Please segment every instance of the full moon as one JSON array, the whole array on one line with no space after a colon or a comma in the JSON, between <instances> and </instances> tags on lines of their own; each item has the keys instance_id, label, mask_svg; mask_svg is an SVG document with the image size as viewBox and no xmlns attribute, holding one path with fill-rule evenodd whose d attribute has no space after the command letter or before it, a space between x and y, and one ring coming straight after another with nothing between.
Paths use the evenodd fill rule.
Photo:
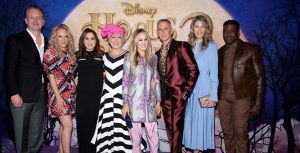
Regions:
<instances>
[{"instance_id":1,"label":"full moon","mask_svg":"<svg viewBox=\"0 0 300 153\"><path fill-rule=\"evenodd\" d=\"M127 26L127 37L136 29L138 25L146 28L152 37L153 50L160 48L160 41L157 39L156 28L157 21L164 18L169 18L172 22L172 26L176 32L176 40L180 40L187 41L191 19L188 20L182 25L184 19L186 19L189 15L203 13L208 15L211 19L213 23L213 37L218 47L221 47L224 43L222 36L223 22L232 18L217 2L209 0L191 0L187 1L175 0L121 0L84 0L68 15L64 21L64 23L70 27L75 40L76 48L78 47L78 41L81 33L85 27L93 28L98 34L102 46L107 46L106 42L102 40L98 31L109 22L116 23L122 23ZM131 11L131 14L126 14L126 9L131 7L137 12ZM151 14L151 8L156 10L155 14ZM241 34L241 39L245 40L244 34ZM94 19L91 14L94 14ZM127 41L127 46L129 41ZM94 29L92 26L93 23Z\"/></svg>"}]
</instances>

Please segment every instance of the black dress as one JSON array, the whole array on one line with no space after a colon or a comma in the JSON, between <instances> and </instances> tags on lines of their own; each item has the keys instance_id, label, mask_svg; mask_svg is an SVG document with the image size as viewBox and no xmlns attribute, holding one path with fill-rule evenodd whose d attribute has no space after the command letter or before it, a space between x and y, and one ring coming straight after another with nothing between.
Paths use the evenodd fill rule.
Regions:
<instances>
[{"instance_id":1,"label":"black dress","mask_svg":"<svg viewBox=\"0 0 300 153\"><path fill-rule=\"evenodd\" d=\"M86 57L78 60L77 62L78 66L77 70L78 74L77 97L77 108L76 112L77 126L77 132L79 152L82 153L96 153L96 146L90 143L94 133L97 121L98 114L103 84L103 60L95 58L93 52L85 52Z\"/></svg>"}]
</instances>

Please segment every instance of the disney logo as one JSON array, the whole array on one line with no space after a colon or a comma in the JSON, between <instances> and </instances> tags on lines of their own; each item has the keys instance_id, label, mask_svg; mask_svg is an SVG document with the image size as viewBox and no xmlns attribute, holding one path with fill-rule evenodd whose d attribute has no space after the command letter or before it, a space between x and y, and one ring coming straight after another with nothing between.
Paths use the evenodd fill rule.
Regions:
<instances>
[{"instance_id":1,"label":"disney logo","mask_svg":"<svg viewBox=\"0 0 300 153\"><path fill-rule=\"evenodd\" d=\"M140 4L131 5L131 4L124 2L123 1L122 5L125 6L124 13L127 15L142 14L147 14L151 15L151 19L154 15L155 13L156 15L157 9L158 8L140 8Z\"/></svg>"}]
</instances>

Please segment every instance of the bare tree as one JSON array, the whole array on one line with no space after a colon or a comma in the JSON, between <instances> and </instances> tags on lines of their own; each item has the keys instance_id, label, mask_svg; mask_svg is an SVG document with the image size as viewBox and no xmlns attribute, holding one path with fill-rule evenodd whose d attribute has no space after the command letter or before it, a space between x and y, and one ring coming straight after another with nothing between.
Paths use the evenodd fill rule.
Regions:
<instances>
[{"instance_id":1,"label":"bare tree","mask_svg":"<svg viewBox=\"0 0 300 153\"><path fill-rule=\"evenodd\" d=\"M279 119L280 112L283 111L284 121L282 125L286 132L288 139L288 153L295 153L295 142L293 130L292 128L290 111L298 102L293 100L296 95L295 88L293 88L295 81L299 80L299 65L300 37L300 13L298 8L300 4L299 1L292 0L285 6L270 10L258 23L253 32L252 38L254 42L258 43L263 50L263 54L265 63L267 87L271 93L274 104L273 105L273 116L270 125L270 132L271 132L269 140L268 153L274 152L274 146L276 142L275 134L276 130L276 124Z\"/></svg>"},{"instance_id":2,"label":"bare tree","mask_svg":"<svg viewBox=\"0 0 300 153\"><path fill-rule=\"evenodd\" d=\"M224 153L225 152L222 147L222 146L224 139L224 135L223 131L219 131L215 134L215 138L216 136L218 140L219 138L220 142L218 147L216 143L216 151L218 149L222 152L220 153Z\"/></svg>"},{"instance_id":3,"label":"bare tree","mask_svg":"<svg viewBox=\"0 0 300 153\"><path fill-rule=\"evenodd\" d=\"M295 114L300 115L294 110L299 110L300 108L298 92L300 88L300 29L300 9L299 11L300 2L295 0L290 0L290 3L286 3L286 5L281 7L272 9L266 12L264 16L260 16L258 21L252 34L250 35L251 41L257 44L262 48L265 68L267 88L267 92L272 96L267 98L267 104L273 106L272 111L273 115L270 121L264 121L265 116L251 120L250 125L251 130L253 133L250 137L250 152L259 152L258 145L268 146L268 153L275 152L274 147L279 141L279 137L275 135L278 128L280 131L283 126L288 139L288 148L287 153L294 153L296 148L292 124L291 123L292 117ZM215 134L217 138L221 140L221 145L215 147L223 153L222 145L223 137L222 130ZM283 122L281 126L276 125L283 114ZM264 116L267 113L263 113Z\"/></svg>"}]
</instances>

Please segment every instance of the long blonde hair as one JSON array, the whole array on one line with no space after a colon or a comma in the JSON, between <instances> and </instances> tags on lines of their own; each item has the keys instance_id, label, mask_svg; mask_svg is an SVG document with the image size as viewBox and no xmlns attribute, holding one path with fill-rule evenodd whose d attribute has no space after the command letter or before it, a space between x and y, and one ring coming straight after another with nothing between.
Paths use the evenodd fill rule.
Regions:
<instances>
[{"instance_id":1,"label":"long blonde hair","mask_svg":"<svg viewBox=\"0 0 300 153\"><path fill-rule=\"evenodd\" d=\"M202 43L201 50L204 50L208 48L208 46L209 42L213 41L212 37L212 33L213 29L212 25L210 25L208 20L210 20L209 16L199 15L195 17L194 18L191 23L190 27L190 31L188 37L188 42L194 47L196 44L196 37L194 33L195 22L200 21L202 22L204 27L205 27L205 34L204 34Z\"/></svg>"},{"instance_id":2,"label":"long blonde hair","mask_svg":"<svg viewBox=\"0 0 300 153\"><path fill-rule=\"evenodd\" d=\"M66 53L70 56L70 60L74 62L76 62L76 57L74 44L74 40L70 29L67 25L63 24L60 24L53 28L53 29L51 33L50 39L48 44L48 48L53 48L57 51L60 56L62 55L62 51L60 50L56 40L57 32L59 29L63 29L67 31L68 37L68 43Z\"/></svg>"},{"instance_id":3,"label":"long blonde hair","mask_svg":"<svg viewBox=\"0 0 300 153\"><path fill-rule=\"evenodd\" d=\"M137 43L138 41L138 34L143 33L145 33L148 39L148 46L145 53L145 58L147 63L151 66L153 66L152 59L152 48L151 41L149 35L147 31L143 29L139 29L135 30L135 31L133 35L133 39L131 44L131 48L129 52L130 56L130 61L133 66L137 66L138 63L140 59L140 57L138 53Z\"/></svg>"}]
</instances>

